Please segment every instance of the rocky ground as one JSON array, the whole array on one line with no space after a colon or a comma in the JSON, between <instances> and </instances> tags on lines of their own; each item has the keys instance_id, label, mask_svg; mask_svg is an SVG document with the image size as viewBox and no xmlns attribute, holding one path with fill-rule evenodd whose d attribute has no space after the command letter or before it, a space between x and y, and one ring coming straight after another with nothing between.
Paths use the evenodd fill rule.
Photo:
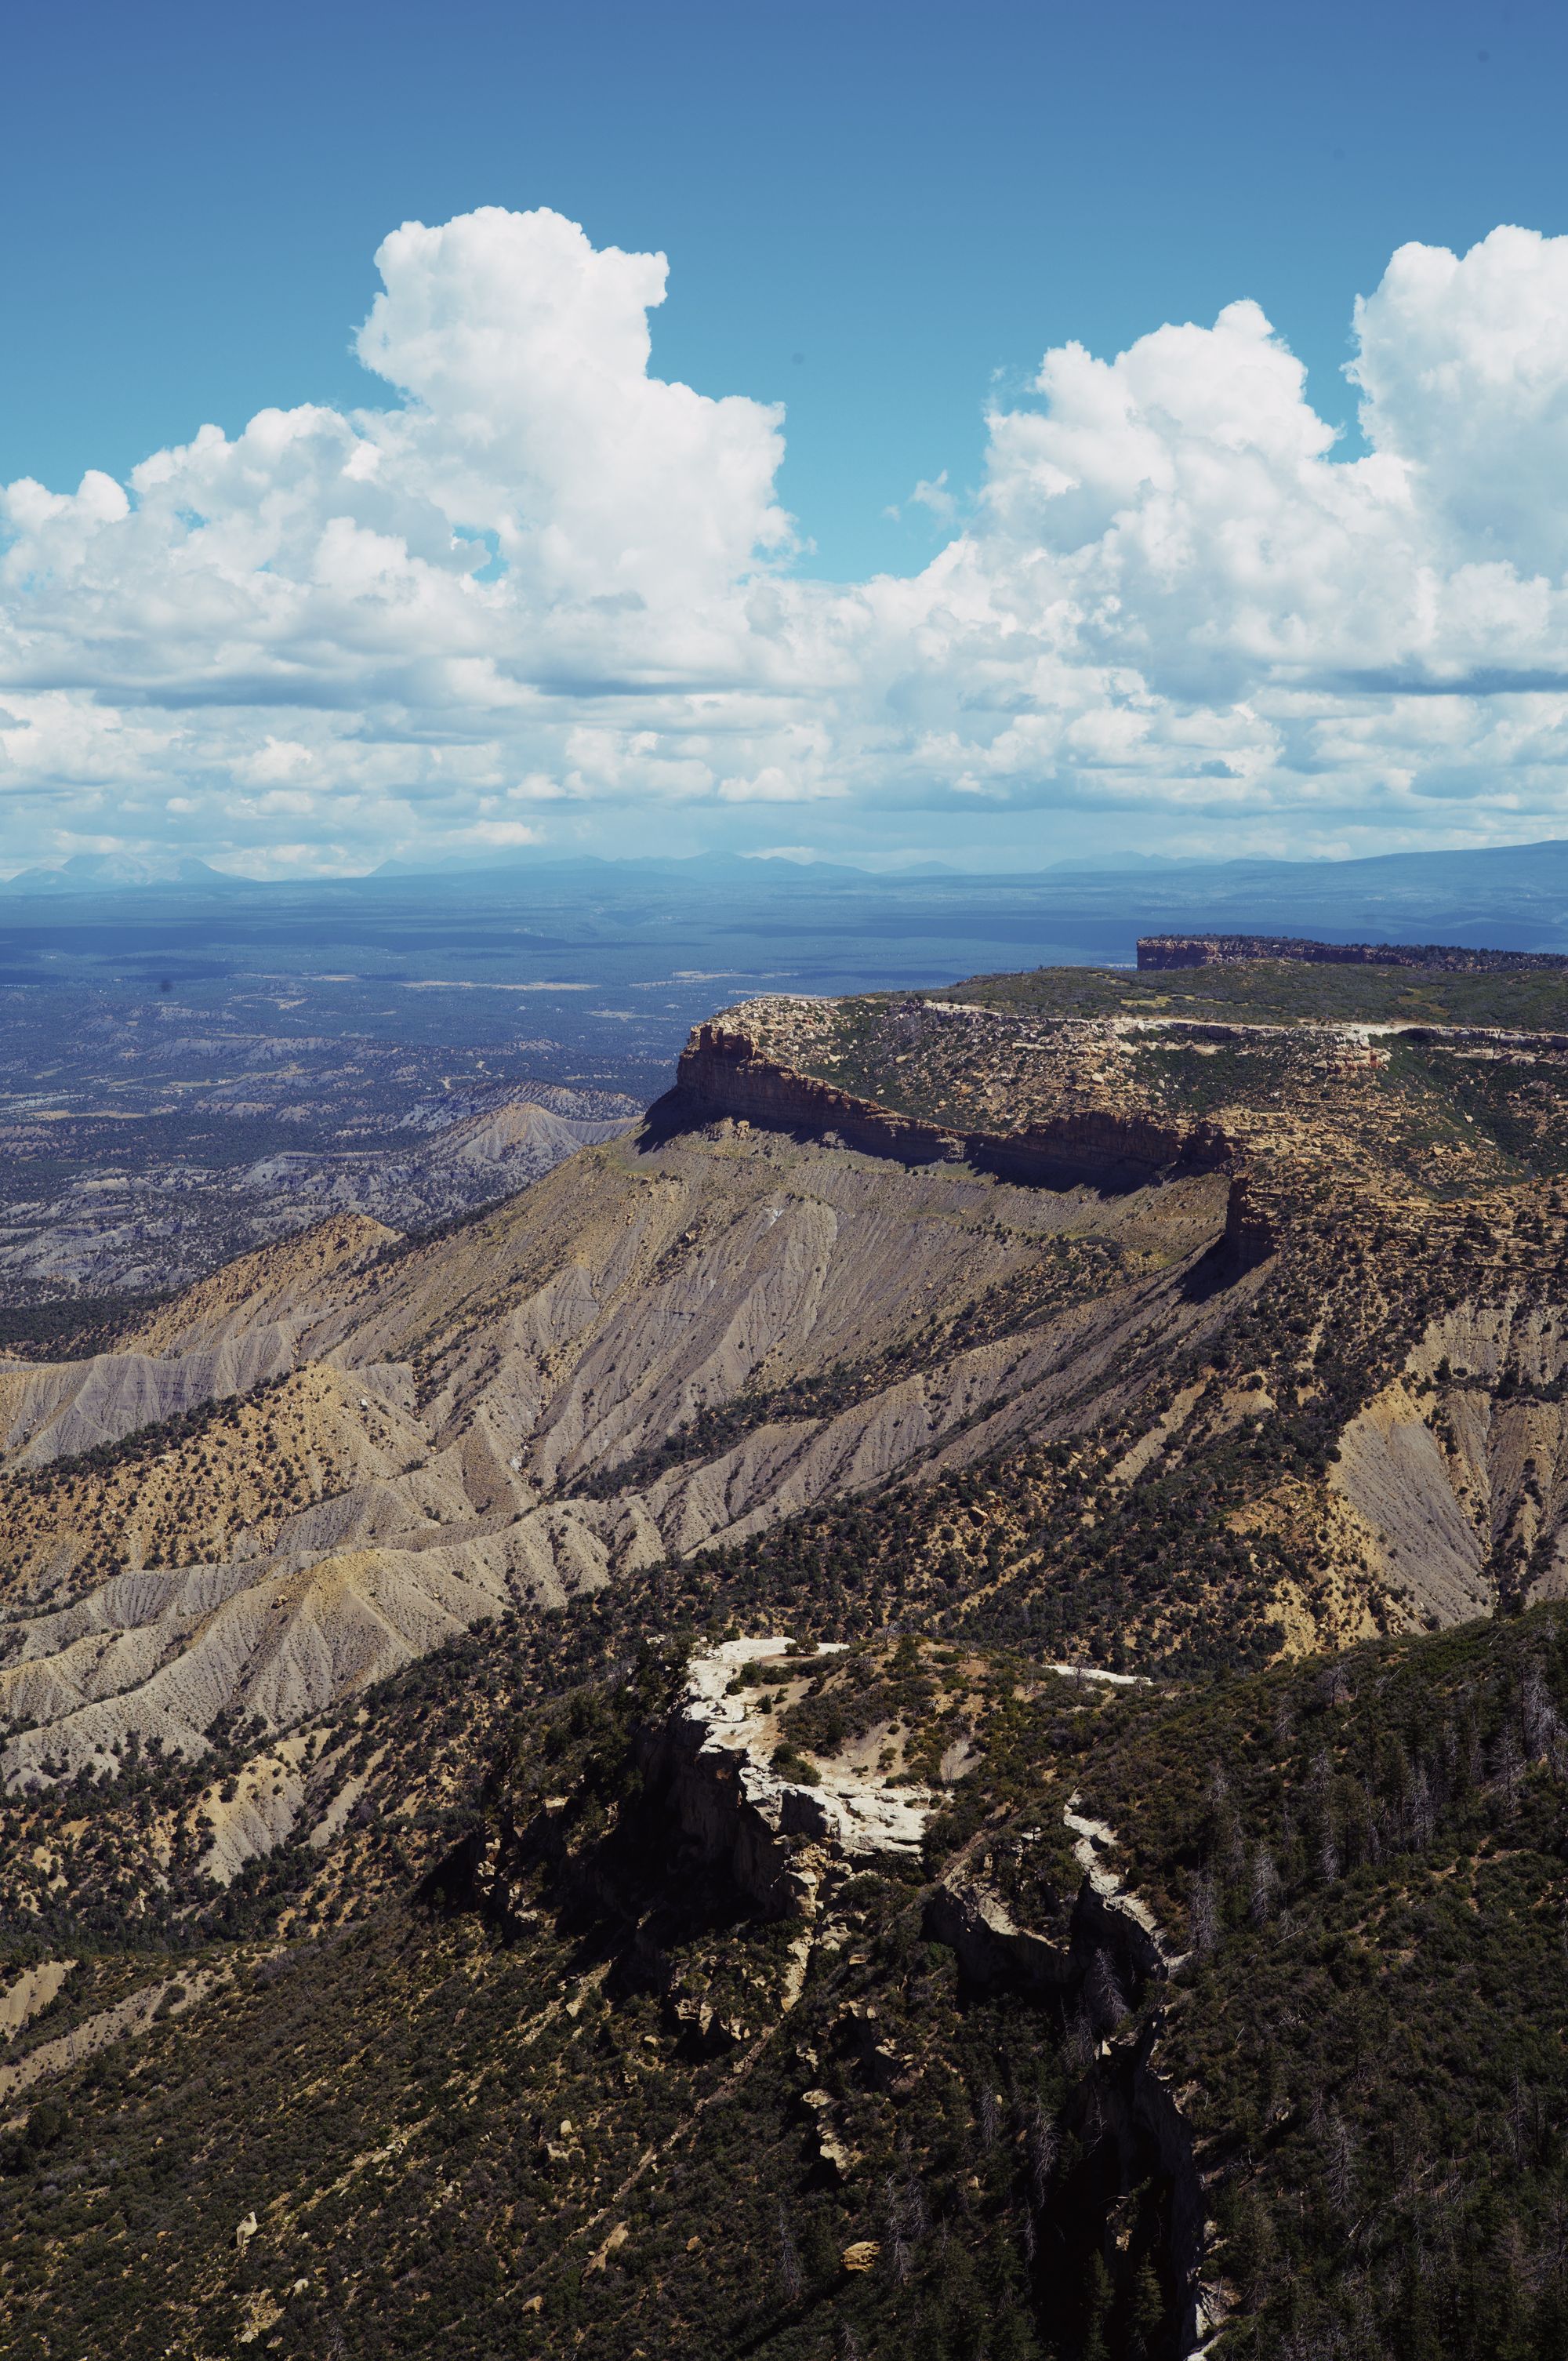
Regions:
<instances>
[{"instance_id":1,"label":"rocky ground","mask_svg":"<svg viewBox=\"0 0 1568 2361\"><path fill-rule=\"evenodd\" d=\"M0 1298L14 1308L4 1323L5 1345L36 1353L71 1334L71 1310L80 1302L85 1329L114 1297L170 1291L246 1248L298 1232L340 1210L367 1214L404 1230L425 1229L515 1192L587 1144L620 1134L635 1120L633 1106L611 1094L542 1087L541 1101L481 1088L432 1106L400 1137L346 1147L326 1138L303 1146L275 1138L259 1155L224 1158L225 1142L210 1137L195 1154L93 1156L76 1168L38 1152L61 1147L58 1135L41 1142L37 1120L15 1119L0 1134L14 1158L0 1218Z\"/></svg>"}]
</instances>

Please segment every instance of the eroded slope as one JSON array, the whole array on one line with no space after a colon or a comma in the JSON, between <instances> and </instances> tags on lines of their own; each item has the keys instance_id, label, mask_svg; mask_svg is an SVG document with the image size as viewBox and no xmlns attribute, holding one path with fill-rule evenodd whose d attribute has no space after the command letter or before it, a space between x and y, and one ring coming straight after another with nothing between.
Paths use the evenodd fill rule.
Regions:
<instances>
[{"instance_id":1,"label":"eroded slope","mask_svg":"<svg viewBox=\"0 0 1568 2361\"><path fill-rule=\"evenodd\" d=\"M1220 1314L1185 1282L1223 1226L1223 1183L1205 1175L1120 1195L1022 1188L963 1168L907 1170L828 1146L730 1135L596 1149L511 1205L435 1244L403 1253L367 1226L339 1225L231 1267L160 1311L117 1352L85 1364L13 1369L13 1595L6 1693L13 1715L36 1726L13 1742L12 1773L105 1763L133 1729L185 1751L218 1709L288 1722L476 1613L551 1601L666 1555L744 1538L820 1499L990 1451L1008 1438L1080 1425ZM105 1469L50 1453L85 1433L144 1424L150 1369L155 1401L222 1387L216 1405L172 1440L154 1433ZM737 1400L746 1406L736 1440L616 1489L612 1470ZM26 1609L43 1593L70 1601L45 1616ZM109 1559L138 1579L102 1580Z\"/></svg>"},{"instance_id":2,"label":"eroded slope","mask_svg":"<svg viewBox=\"0 0 1568 2361\"><path fill-rule=\"evenodd\" d=\"M954 1003L773 1001L731 1013L695 1035L675 1089L636 1138L592 1148L512 1202L422 1246L346 1215L227 1268L157 1311L94 1360L5 1370L11 1611L1 1673L13 1783L110 1771L133 1741L198 1755L220 1721L275 1734L309 1720L481 1617L537 1611L681 1559L834 1598L851 1623L920 1611L1118 1664L1234 1662L1463 1614L1560 1586L1562 1202L1538 1168L1556 1136L1559 1052L1550 1041L1480 1049L1489 1127L1474 1119L1464 1043L1427 1044L1415 1083L1366 1027L1174 1027L1161 1019L1055 1020ZM1431 1132L1432 1108L1466 1137L1445 1162Z\"/></svg>"}]
</instances>

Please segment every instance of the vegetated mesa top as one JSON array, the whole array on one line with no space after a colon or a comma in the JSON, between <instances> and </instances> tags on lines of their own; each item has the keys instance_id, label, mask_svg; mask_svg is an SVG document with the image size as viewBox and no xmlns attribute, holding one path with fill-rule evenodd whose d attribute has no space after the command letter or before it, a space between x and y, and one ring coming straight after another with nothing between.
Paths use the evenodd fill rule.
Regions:
<instances>
[{"instance_id":1,"label":"vegetated mesa top","mask_svg":"<svg viewBox=\"0 0 1568 2361\"><path fill-rule=\"evenodd\" d=\"M1568 969L1568 954L1519 951L1446 945L1409 945L1387 943L1332 944L1307 939L1224 934L1187 934L1140 938L1135 950L1139 971L1176 970L1267 960L1332 965L1372 965L1432 969L1448 972L1489 973Z\"/></svg>"}]
</instances>

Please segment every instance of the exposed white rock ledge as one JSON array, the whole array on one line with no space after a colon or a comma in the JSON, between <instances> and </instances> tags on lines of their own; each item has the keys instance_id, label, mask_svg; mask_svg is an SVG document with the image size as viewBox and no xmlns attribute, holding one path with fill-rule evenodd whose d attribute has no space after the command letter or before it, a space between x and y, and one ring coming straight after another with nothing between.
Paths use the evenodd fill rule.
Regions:
<instances>
[{"instance_id":1,"label":"exposed white rock ledge","mask_svg":"<svg viewBox=\"0 0 1568 2361\"><path fill-rule=\"evenodd\" d=\"M926 1786L888 1787L872 1772L828 1760L815 1763L817 1783L790 1778L773 1766L773 1752L783 1742L782 1716L798 1697L822 1657L843 1652L829 1642L800 1655L786 1636L763 1636L726 1642L692 1660L676 1719L676 1737L688 1764L681 1796L683 1821L714 1853L729 1852L742 1883L761 1898L798 1916L814 1916L822 1878L835 1860L846 1865L880 1855L916 1855L938 1797ZM749 1663L768 1665L769 1680L730 1694L730 1683Z\"/></svg>"},{"instance_id":2,"label":"exposed white rock ledge","mask_svg":"<svg viewBox=\"0 0 1568 2361\"><path fill-rule=\"evenodd\" d=\"M1087 1682L1095 1682L1115 1686L1154 1686L1151 1677L1101 1669L1080 1664L1053 1661L1047 1668L1063 1676Z\"/></svg>"},{"instance_id":3,"label":"exposed white rock ledge","mask_svg":"<svg viewBox=\"0 0 1568 2361\"><path fill-rule=\"evenodd\" d=\"M1149 1939L1168 1971L1173 1971L1184 1964L1187 1955L1170 1949L1155 1917L1146 1903L1128 1889L1121 1874L1109 1865L1104 1856L1117 1845L1116 1832L1109 1824L1079 1811L1082 1797L1075 1790L1063 1811L1063 1823L1073 1839L1073 1852L1092 1890L1103 1904L1131 1919Z\"/></svg>"}]
</instances>

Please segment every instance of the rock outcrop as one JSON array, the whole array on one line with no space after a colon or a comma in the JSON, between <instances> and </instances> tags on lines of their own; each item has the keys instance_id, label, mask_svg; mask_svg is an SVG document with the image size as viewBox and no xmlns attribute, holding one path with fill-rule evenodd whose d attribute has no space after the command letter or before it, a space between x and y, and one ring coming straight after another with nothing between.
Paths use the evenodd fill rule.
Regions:
<instances>
[{"instance_id":1,"label":"rock outcrop","mask_svg":"<svg viewBox=\"0 0 1568 2361\"><path fill-rule=\"evenodd\" d=\"M1063 1191L1083 1186L1113 1195L1208 1172L1231 1176L1223 1247L1226 1268L1236 1276L1266 1258L1277 1244L1273 1221L1234 1143L1221 1126L1205 1119L1175 1125L1138 1107L1080 1106L1044 1119L1020 1120L1012 1129L949 1128L850 1093L771 1054L753 1032L729 1016L696 1027L680 1060L676 1088L649 1112L651 1131L723 1117L832 1141L911 1164L961 1164L1024 1187ZM933 1008L948 1022L981 1013Z\"/></svg>"},{"instance_id":2,"label":"rock outcrop","mask_svg":"<svg viewBox=\"0 0 1568 2361\"><path fill-rule=\"evenodd\" d=\"M928 1938L952 1949L967 1983L983 1992L1014 1989L1037 1993L1065 1994L1077 1982L1082 1968L1070 1945L1019 1925L1006 1900L982 1879L960 1875L937 1884L927 1903L922 1925Z\"/></svg>"},{"instance_id":3,"label":"rock outcrop","mask_svg":"<svg viewBox=\"0 0 1568 2361\"><path fill-rule=\"evenodd\" d=\"M1203 2188L1195 2158L1193 2134L1168 2081L1153 2063L1163 2026L1157 2011L1130 2041L1110 2042L1079 2093L1079 2133L1089 2151L1089 2167L1103 2175L1112 2165L1120 2193L1141 2191L1144 2204L1157 2219L1156 2248L1174 2298L1175 2351L1184 2356L1196 2351L1207 2326L1201 2279L1205 2250L1205 2206Z\"/></svg>"},{"instance_id":4,"label":"rock outcrop","mask_svg":"<svg viewBox=\"0 0 1568 2361\"><path fill-rule=\"evenodd\" d=\"M1149 2015L1131 2038L1107 2028L1102 1996L1108 1988L1140 1999L1159 1989L1182 1959L1169 1949L1152 1914L1112 1866L1115 1832L1082 1811L1075 1792L1062 1816L1083 1876L1062 1936L1021 1926L1014 1910L985 1877L961 1862L930 1891L923 1916L925 1935L954 1950L963 1980L982 1993L1026 1994L1092 2035L1092 2053L1074 2103L1074 2125L1083 2155L1069 2195L1088 2246L1104 2246L1113 2213L1132 2207L1137 2224L1122 2223L1121 2237L1135 2233L1145 2251L1157 2257L1178 2337L1172 2350L1184 2356L1195 2349L1204 2326L1201 2279L1205 2243L1205 2207L1191 2128L1154 2059L1164 2015Z\"/></svg>"},{"instance_id":5,"label":"rock outcrop","mask_svg":"<svg viewBox=\"0 0 1568 2361\"><path fill-rule=\"evenodd\" d=\"M1018 1184L1062 1189L1085 1184L1110 1191L1130 1190L1185 1173L1224 1170L1232 1160L1231 1145L1218 1126L1201 1121L1186 1127L1165 1124L1147 1115L1091 1108L1008 1131L944 1128L842 1091L770 1058L750 1032L718 1019L697 1027L681 1058L675 1091L651 1111L650 1123L730 1116L788 1131L835 1135L851 1148L913 1164L963 1162Z\"/></svg>"},{"instance_id":6,"label":"rock outcrop","mask_svg":"<svg viewBox=\"0 0 1568 2361\"><path fill-rule=\"evenodd\" d=\"M1074 1793L1061 1815L1082 1877L1063 1933L1052 1934L1021 1925L1012 1906L981 1873L963 1863L933 1889L925 1911L926 1933L954 1950L966 1979L982 1990L1009 1989L1063 1995L1081 1983L1098 1953L1113 1956L1124 1979L1133 1987L1164 1980L1182 1960L1167 1944L1152 1914L1112 1865L1115 1832L1078 1810L1081 1798Z\"/></svg>"},{"instance_id":7,"label":"rock outcrop","mask_svg":"<svg viewBox=\"0 0 1568 2361\"><path fill-rule=\"evenodd\" d=\"M659 1745L670 1776L671 1804L684 1833L768 1916L813 1920L832 1883L880 1856L916 1859L936 1797L923 1786L891 1787L874 1773L832 1760L782 1770L778 1761L778 1698L788 1700L821 1656L839 1653L829 1645L800 1653L787 1638L769 1637L728 1642L691 1660L684 1696ZM753 1667L766 1673L766 1684L742 1678Z\"/></svg>"}]
</instances>

